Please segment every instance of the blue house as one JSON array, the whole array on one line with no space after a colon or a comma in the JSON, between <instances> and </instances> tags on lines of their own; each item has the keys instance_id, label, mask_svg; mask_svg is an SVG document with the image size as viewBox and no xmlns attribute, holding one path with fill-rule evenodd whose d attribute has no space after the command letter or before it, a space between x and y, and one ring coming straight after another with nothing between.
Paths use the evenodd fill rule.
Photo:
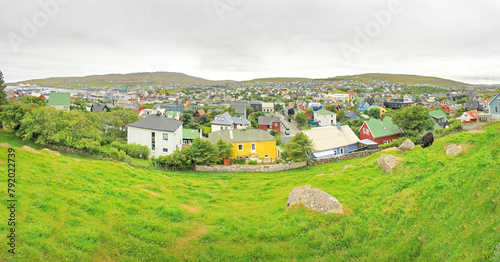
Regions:
<instances>
[{"instance_id":1,"label":"blue house","mask_svg":"<svg viewBox=\"0 0 500 262\"><path fill-rule=\"evenodd\" d=\"M497 93L491 97L491 101L489 104L489 113L491 116L490 121L487 122L493 122L500 121L500 93ZM480 118L480 122L484 114L480 114L479 113L478 118Z\"/></svg>"},{"instance_id":2,"label":"blue house","mask_svg":"<svg viewBox=\"0 0 500 262\"><path fill-rule=\"evenodd\" d=\"M353 120L358 118L360 117L356 114L350 111L345 111L345 115L343 119L343 122L350 120Z\"/></svg>"},{"instance_id":3,"label":"blue house","mask_svg":"<svg viewBox=\"0 0 500 262\"><path fill-rule=\"evenodd\" d=\"M358 108L357 111L362 112L365 110L367 110L370 106L371 105L367 102L361 102L358 104Z\"/></svg>"},{"instance_id":4,"label":"blue house","mask_svg":"<svg viewBox=\"0 0 500 262\"><path fill-rule=\"evenodd\" d=\"M359 139L351 129L349 126L337 124L337 126L329 126L312 128L309 130L305 130L301 131L314 143L314 152L309 152L312 159L317 159L334 157L347 154L359 148Z\"/></svg>"}]
</instances>

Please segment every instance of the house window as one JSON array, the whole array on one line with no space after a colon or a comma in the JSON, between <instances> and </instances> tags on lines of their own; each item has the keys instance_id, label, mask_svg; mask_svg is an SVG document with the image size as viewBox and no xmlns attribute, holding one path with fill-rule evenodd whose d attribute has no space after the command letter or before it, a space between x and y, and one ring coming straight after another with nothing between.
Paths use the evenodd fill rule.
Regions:
<instances>
[{"instance_id":1,"label":"house window","mask_svg":"<svg viewBox=\"0 0 500 262\"><path fill-rule=\"evenodd\" d=\"M163 152L166 153L168 153L168 148L163 148Z\"/></svg>"},{"instance_id":2,"label":"house window","mask_svg":"<svg viewBox=\"0 0 500 262\"><path fill-rule=\"evenodd\" d=\"M340 148L340 153L339 151L340 155L344 154L344 148Z\"/></svg>"},{"instance_id":3,"label":"house window","mask_svg":"<svg viewBox=\"0 0 500 262\"><path fill-rule=\"evenodd\" d=\"M498 106L495 106L495 113L499 113L499 109Z\"/></svg>"},{"instance_id":4,"label":"house window","mask_svg":"<svg viewBox=\"0 0 500 262\"><path fill-rule=\"evenodd\" d=\"M363 128L363 133L365 134L369 134L368 129L367 128Z\"/></svg>"},{"instance_id":5,"label":"house window","mask_svg":"<svg viewBox=\"0 0 500 262\"><path fill-rule=\"evenodd\" d=\"M251 144L251 149L252 151L256 151L256 144Z\"/></svg>"},{"instance_id":6,"label":"house window","mask_svg":"<svg viewBox=\"0 0 500 262\"><path fill-rule=\"evenodd\" d=\"M163 133L163 140L168 141L168 133Z\"/></svg>"},{"instance_id":7,"label":"house window","mask_svg":"<svg viewBox=\"0 0 500 262\"><path fill-rule=\"evenodd\" d=\"M238 151L243 151L243 145L242 144L238 144Z\"/></svg>"},{"instance_id":8,"label":"house window","mask_svg":"<svg viewBox=\"0 0 500 262\"><path fill-rule=\"evenodd\" d=\"M151 134L151 150L154 151L155 149L155 134L153 131Z\"/></svg>"},{"instance_id":9,"label":"house window","mask_svg":"<svg viewBox=\"0 0 500 262\"><path fill-rule=\"evenodd\" d=\"M383 144L387 144L391 142L390 140L387 140L383 142L385 143Z\"/></svg>"}]
</instances>

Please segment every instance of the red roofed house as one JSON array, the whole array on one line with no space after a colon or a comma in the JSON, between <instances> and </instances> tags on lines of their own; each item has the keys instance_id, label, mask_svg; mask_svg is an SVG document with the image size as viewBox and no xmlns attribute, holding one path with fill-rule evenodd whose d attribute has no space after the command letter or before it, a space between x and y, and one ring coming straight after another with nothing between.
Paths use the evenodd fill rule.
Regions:
<instances>
[{"instance_id":1,"label":"red roofed house","mask_svg":"<svg viewBox=\"0 0 500 262\"><path fill-rule=\"evenodd\" d=\"M463 113L460 117L456 118L458 120L462 123L466 123L475 122L477 121L477 114L482 113L481 111L473 110L469 111L467 111Z\"/></svg>"}]
</instances>

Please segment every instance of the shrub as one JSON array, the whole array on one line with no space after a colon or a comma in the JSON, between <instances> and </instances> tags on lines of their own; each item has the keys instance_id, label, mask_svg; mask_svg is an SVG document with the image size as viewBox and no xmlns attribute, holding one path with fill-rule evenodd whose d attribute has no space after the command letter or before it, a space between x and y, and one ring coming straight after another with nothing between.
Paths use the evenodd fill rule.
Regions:
<instances>
[{"instance_id":1,"label":"shrub","mask_svg":"<svg viewBox=\"0 0 500 262\"><path fill-rule=\"evenodd\" d=\"M115 141L111 143L111 148L116 148L120 150L125 152L127 154L132 157L136 157L146 159L149 157L150 151L148 147L134 143L130 144L123 140L119 141Z\"/></svg>"},{"instance_id":2,"label":"shrub","mask_svg":"<svg viewBox=\"0 0 500 262\"><path fill-rule=\"evenodd\" d=\"M256 165L257 163L257 161L255 160L250 160L249 163L251 165Z\"/></svg>"}]
</instances>

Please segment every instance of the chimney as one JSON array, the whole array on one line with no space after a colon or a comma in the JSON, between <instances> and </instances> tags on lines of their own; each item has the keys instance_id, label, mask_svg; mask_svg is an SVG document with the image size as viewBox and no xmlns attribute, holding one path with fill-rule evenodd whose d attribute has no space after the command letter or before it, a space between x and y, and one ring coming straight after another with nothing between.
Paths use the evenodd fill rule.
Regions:
<instances>
[{"instance_id":1,"label":"chimney","mask_svg":"<svg viewBox=\"0 0 500 262\"><path fill-rule=\"evenodd\" d=\"M337 127L340 131L341 129L341 124L339 123L337 123Z\"/></svg>"},{"instance_id":2,"label":"chimney","mask_svg":"<svg viewBox=\"0 0 500 262\"><path fill-rule=\"evenodd\" d=\"M230 138L232 141L233 139L233 133L232 129L229 130Z\"/></svg>"}]
</instances>

